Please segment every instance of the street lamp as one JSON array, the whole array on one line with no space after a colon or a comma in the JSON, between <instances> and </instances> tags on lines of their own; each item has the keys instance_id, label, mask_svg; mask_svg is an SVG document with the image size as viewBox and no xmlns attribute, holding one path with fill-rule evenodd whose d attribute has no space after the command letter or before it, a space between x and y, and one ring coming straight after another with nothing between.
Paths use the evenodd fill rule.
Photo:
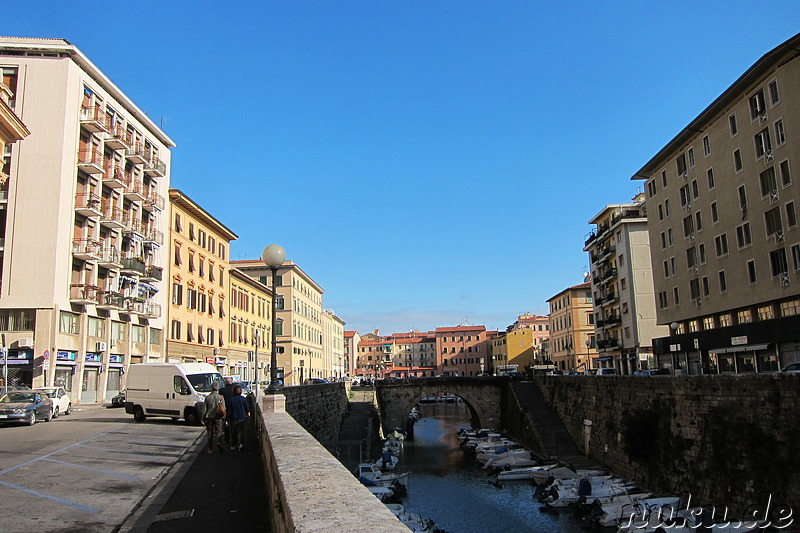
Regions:
<instances>
[{"instance_id":1,"label":"street lamp","mask_svg":"<svg viewBox=\"0 0 800 533\"><path fill-rule=\"evenodd\" d=\"M277 383L277 319L277 308L276 279L278 268L282 266L285 260L285 251L280 245L272 244L264 248L260 259L271 269L272 309L272 322L270 372L270 383L266 392L273 394L280 391L284 387L282 383Z\"/></svg>"},{"instance_id":2,"label":"street lamp","mask_svg":"<svg viewBox=\"0 0 800 533\"><path fill-rule=\"evenodd\" d=\"M590 339L586 338L588 339L585 342L585 343L587 350L587 355L586 362L588 363L590 360L590 347L591 343ZM588 367L588 365L585 365L585 367Z\"/></svg>"}]
</instances>

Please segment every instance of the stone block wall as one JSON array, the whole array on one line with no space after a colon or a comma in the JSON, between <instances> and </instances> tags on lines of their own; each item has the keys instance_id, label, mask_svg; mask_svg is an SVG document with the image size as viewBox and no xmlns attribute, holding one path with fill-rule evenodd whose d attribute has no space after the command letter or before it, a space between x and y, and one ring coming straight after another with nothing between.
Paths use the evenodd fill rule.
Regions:
<instances>
[{"instance_id":1,"label":"stone block wall","mask_svg":"<svg viewBox=\"0 0 800 533\"><path fill-rule=\"evenodd\" d=\"M341 382L327 384L305 385L285 388L283 392L286 398L286 411L309 433L320 442L337 441L343 418L347 410L348 400L348 388L346 383Z\"/></svg>"},{"instance_id":2,"label":"stone block wall","mask_svg":"<svg viewBox=\"0 0 800 533\"><path fill-rule=\"evenodd\" d=\"M559 414L576 444L590 457L616 473L637 482L643 487L660 493L691 495L694 503L725 505L740 512L752 505L761 505L771 493L772 505L785 504L799 509L800 503L800 425L797 418L800 401L800 376L773 375L737 375L638 377L634 376L540 377L535 380L547 403Z\"/></svg>"}]
</instances>

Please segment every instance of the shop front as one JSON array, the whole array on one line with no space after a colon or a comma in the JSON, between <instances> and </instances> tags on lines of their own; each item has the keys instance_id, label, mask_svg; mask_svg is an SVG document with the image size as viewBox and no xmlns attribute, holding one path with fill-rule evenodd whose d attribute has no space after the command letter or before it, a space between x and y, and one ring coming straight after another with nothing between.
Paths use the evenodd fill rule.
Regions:
<instances>
[{"instance_id":1,"label":"shop front","mask_svg":"<svg viewBox=\"0 0 800 533\"><path fill-rule=\"evenodd\" d=\"M124 355L118 354L111 354L109 357L109 361L106 376L106 386L105 399L108 400L120 393L121 387L121 377L124 372Z\"/></svg>"},{"instance_id":2,"label":"shop front","mask_svg":"<svg viewBox=\"0 0 800 533\"><path fill-rule=\"evenodd\" d=\"M6 361L1 360L4 369L7 366L8 378L8 385L15 386L23 386L32 387L33 379L33 350L29 349L8 349L6 355ZM3 374L0 374L0 382L3 378ZM6 370L0 368L3 372Z\"/></svg>"},{"instance_id":3,"label":"shop front","mask_svg":"<svg viewBox=\"0 0 800 533\"><path fill-rule=\"evenodd\" d=\"M102 357L100 353L89 352L85 355L80 403L96 403L99 401L98 392L100 388L100 374L102 367Z\"/></svg>"},{"instance_id":4,"label":"shop front","mask_svg":"<svg viewBox=\"0 0 800 533\"><path fill-rule=\"evenodd\" d=\"M56 354L54 382L54 386L58 386L62 387L70 394L73 390L73 376L74 378L77 362L77 351L58 350Z\"/></svg>"}]
</instances>

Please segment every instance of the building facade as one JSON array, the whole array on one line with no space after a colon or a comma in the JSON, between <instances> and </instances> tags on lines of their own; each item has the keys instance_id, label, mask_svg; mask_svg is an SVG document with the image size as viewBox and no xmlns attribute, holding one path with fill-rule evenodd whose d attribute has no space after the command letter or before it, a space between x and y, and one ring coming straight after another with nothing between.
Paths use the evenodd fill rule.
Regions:
<instances>
[{"instance_id":1,"label":"building facade","mask_svg":"<svg viewBox=\"0 0 800 533\"><path fill-rule=\"evenodd\" d=\"M519 316L516 322L509 327L505 337L506 341L507 364L517 371L524 372L531 366L537 363L543 363L541 348L542 341L550 337L548 316L525 314Z\"/></svg>"},{"instance_id":2,"label":"building facade","mask_svg":"<svg viewBox=\"0 0 800 533\"><path fill-rule=\"evenodd\" d=\"M233 376L238 381L269 382L271 346L271 316L272 294L270 289L233 267L230 271L229 309L230 313L229 321L228 350L223 359L227 366L225 374Z\"/></svg>"},{"instance_id":3,"label":"building facade","mask_svg":"<svg viewBox=\"0 0 800 533\"><path fill-rule=\"evenodd\" d=\"M475 326L464 325L460 326L435 328L436 350L436 367L437 375L448 376L474 376L482 374L489 368L487 336L485 325Z\"/></svg>"},{"instance_id":4,"label":"building facade","mask_svg":"<svg viewBox=\"0 0 800 533\"><path fill-rule=\"evenodd\" d=\"M326 377L335 380L341 380L345 378L347 369L346 358L344 331L345 322L331 310L324 310L322 315L323 321L323 367L330 372Z\"/></svg>"},{"instance_id":5,"label":"building facade","mask_svg":"<svg viewBox=\"0 0 800 533\"><path fill-rule=\"evenodd\" d=\"M63 385L75 403L101 402L121 390L125 368L131 363L164 360L163 314L166 292L162 273L166 263L164 234L167 222L164 210L169 181L171 139L77 48L62 39L0 38L0 63L4 82L13 96L10 105L32 134L4 155L2 198L3 260L0 275L0 328L8 348L9 382L34 386Z\"/></svg>"},{"instance_id":6,"label":"building facade","mask_svg":"<svg viewBox=\"0 0 800 533\"><path fill-rule=\"evenodd\" d=\"M560 292L549 299L550 311L549 317L550 339L550 358L558 370L585 372L592 368L598 368L604 365L609 366L606 362L599 361L598 357L594 326L593 299L591 289L591 282L587 282L570 287Z\"/></svg>"},{"instance_id":7,"label":"building facade","mask_svg":"<svg viewBox=\"0 0 800 533\"><path fill-rule=\"evenodd\" d=\"M359 334L355 331L344 331L344 342L345 362L346 366L345 371L345 375L352 378L356 377L358 375L356 371L357 367L356 362L357 352L358 354L357 348L361 338Z\"/></svg>"},{"instance_id":8,"label":"building facade","mask_svg":"<svg viewBox=\"0 0 800 533\"><path fill-rule=\"evenodd\" d=\"M653 356L652 339L668 334L668 329L656 324L656 310L644 195L639 193L632 203L607 205L589 222L596 226L586 241L585 249L590 256L595 325L597 335L598 361L614 366L619 374L628 375L640 369L653 368L656 364Z\"/></svg>"},{"instance_id":9,"label":"building facade","mask_svg":"<svg viewBox=\"0 0 800 533\"><path fill-rule=\"evenodd\" d=\"M231 373L232 368L228 360L230 350L228 332L230 328L229 292L230 282L229 249L231 241L238 237L179 189L169 189L170 218L171 222L169 238L170 259L169 280L171 291L168 317L167 362L208 362L215 365L224 374Z\"/></svg>"},{"instance_id":10,"label":"building facade","mask_svg":"<svg viewBox=\"0 0 800 533\"><path fill-rule=\"evenodd\" d=\"M673 333L653 341L658 364L680 373L769 372L800 358L800 231L797 212L800 199L796 182L800 163L800 117L800 57L800 34L764 55L636 173L632 179L645 181L647 212L659 325L669 325Z\"/></svg>"}]
</instances>

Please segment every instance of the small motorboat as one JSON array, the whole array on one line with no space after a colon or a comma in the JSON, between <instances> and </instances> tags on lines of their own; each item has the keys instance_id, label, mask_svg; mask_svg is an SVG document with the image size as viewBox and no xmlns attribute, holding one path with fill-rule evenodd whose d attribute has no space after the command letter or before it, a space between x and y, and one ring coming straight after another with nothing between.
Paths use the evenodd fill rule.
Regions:
<instances>
[{"instance_id":1,"label":"small motorboat","mask_svg":"<svg viewBox=\"0 0 800 533\"><path fill-rule=\"evenodd\" d=\"M406 479L409 473L391 473L383 472L380 467L373 463L360 463L358 469L358 476L361 483L369 487L376 486L390 487L395 481L402 482Z\"/></svg>"},{"instance_id":2,"label":"small motorboat","mask_svg":"<svg viewBox=\"0 0 800 533\"><path fill-rule=\"evenodd\" d=\"M367 489L382 502L392 497L394 493L390 488L381 486L367 486Z\"/></svg>"}]
</instances>

